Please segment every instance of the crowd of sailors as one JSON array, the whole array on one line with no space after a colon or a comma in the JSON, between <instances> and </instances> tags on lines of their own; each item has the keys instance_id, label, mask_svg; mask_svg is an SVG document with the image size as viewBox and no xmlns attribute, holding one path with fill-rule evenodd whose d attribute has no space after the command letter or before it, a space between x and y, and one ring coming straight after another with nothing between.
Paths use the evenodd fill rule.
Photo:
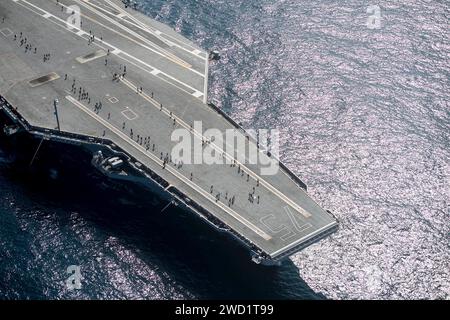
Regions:
<instances>
[{"instance_id":1,"label":"crowd of sailors","mask_svg":"<svg viewBox=\"0 0 450 320\"><path fill-rule=\"evenodd\" d=\"M134 140L148 151L157 152L157 145L152 141L150 136L144 136L137 134L130 127L129 132L130 138ZM235 204L236 195L229 195L228 191L224 192L216 191L213 185L210 186L210 194L214 195L216 203L221 201L222 196L230 208ZM78 101L86 101L89 105L91 102L91 98L88 91L84 87L78 86L75 79L73 79L71 91L75 96L78 92ZM173 164L179 171L184 166L182 161L174 162L171 156L167 153L160 152L159 160L162 160L162 168L165 169L168 164ZM22 32L18 35L14 34L14 41L20 40L20 47L25 46L25 53L32 52L37 53L38 49L30 44ZM237 174L246 178L246 182L250 182L250 174L245 172L238 163L234 159L230 166L237 168ZM254 185L248 195L248 201L252 204L260 204L260 195L256 195L256 189ZM120 73L113 73L112 81L119 81L126 77L127 67L120 65ZM98 115L104 104L100 101L95 103L93 109ZM94 42L96 38L94 34L90 31L88 42L89 45ZM202 147L205 148L212 142L207 139L202 139ZM51 57L50 53L43 54L43 62L49 61ZM170 110L169 115L173 122L174 127L177 121ZM143 94L143 87L136 87L136 94ZM122 130L126 131L126 122L123 121ZM191 171L189 178L193 182L194 174ZM67 81L69 79L66 73L63 80ZM105 66L108 66L108 59L105 57ZM256 187L259 187L259 179L256 179ZM163 105L160 103L160 111L163 111ZM151 92L151 99L155 98L153 92ZM108 112L108 120L112 117ZM109 48L107 55L111 54ZM5 18L2 18L2 23L4 23ZM105 129L102 136L106 135ZM193 130L191 124L191 131Z\"/></svg>"}]
</instances>

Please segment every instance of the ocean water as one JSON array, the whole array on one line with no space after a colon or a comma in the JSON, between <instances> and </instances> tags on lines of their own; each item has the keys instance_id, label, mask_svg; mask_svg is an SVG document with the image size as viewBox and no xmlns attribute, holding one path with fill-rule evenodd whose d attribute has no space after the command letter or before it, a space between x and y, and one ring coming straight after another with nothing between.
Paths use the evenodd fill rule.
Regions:
<instances>
[{"instance_id":1,"label":"ocean water","mask_svg":"<svg viewBox=\"0 0 450 320\"><path fill-rule=\"evenodd\" d=\"M184 298L367 299L450 299L450 105L450 9L447 1L394 1L204 0L140 0L138 9L169 25L204 48L220 50L222 60L211 66L210 96L213 101L247 128L278 128L282 131L281 159L308 184L310 195L339 218L341 226L337 233L293 256L280 267L266 268L252 264L242 248L175 208L164 211L139 189L126 196L121 188L105 183L86 165L82 177L65 172L43 175L18 169L8 163L7 155L0 153L0 297L11 299L81 298L180 299ZM66 270L69 265L79 265L83 277L81 290L68 291L65 286ZM380 24L368 25L368 6L379 6Z\"/></svg>"}]
</instances>

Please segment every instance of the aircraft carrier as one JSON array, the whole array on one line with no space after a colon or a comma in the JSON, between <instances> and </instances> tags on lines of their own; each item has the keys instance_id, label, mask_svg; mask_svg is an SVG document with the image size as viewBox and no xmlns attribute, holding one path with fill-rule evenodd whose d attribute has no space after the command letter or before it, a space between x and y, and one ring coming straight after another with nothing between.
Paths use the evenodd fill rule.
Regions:
<instances>
[{"instance_id":1,"label":"aircraft carrier","mask_svg":"<svg viewBox=\"0 0 450 320\"><path fill-rule=\"evenodd\" d=\"M330 212L323 209L307 194L305 184L281 163L275 175L261 175L261 165L243 163L237 155L206 136L203 130L215 128L221 131L236 130L243 138L247 146L256 148L261 156L274 161L271 152L260 148L257 138L251 135L219 108L208 102L208 70L211 59L217 58L216 54L205 51L170 28L140 13L129 1L107 0L1 0L0 5L0 114L3 136L12 137L19 134L28 134L36 143L30 165L44 143L54 142L76 145L91 153L93 166L112 179L123 180L146 185L151 193L189 210L218 230L229 234L249 248L254 262L265 264L277 264L285 258L334 232L338 226L337 220ZM202 149L209 148L228 161L223 164L197 164L181 163L172 159L171 152L176 144L171 137L175 129L186 129ZM202 123L202 129L197 128L194 123Z\"/></svg>"}]
</instances>

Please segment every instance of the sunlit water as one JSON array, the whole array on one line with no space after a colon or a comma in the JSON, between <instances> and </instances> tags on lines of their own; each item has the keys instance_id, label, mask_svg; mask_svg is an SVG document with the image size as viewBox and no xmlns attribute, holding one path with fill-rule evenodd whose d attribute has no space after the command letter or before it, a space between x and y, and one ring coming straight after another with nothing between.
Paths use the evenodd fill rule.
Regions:
<instances>
[{"instance_id":1,"label":"sunlit water","mask_svg":"<svg viewBox=\"0 0 450 320\"><path fill-rule=\"evenodd\" d=\"M450 298L450 222L449 209L450 117L449 98L450 60L449 7L447 1L300 1L296 0L208 1L140 1L140 10L172 27L204 48L220 50L223 60L211 66L210 97L225 111L248 128L279 128L282 132L281 159L308 184L311 195L324 207L334 212L342 225L337 233L297 254L281 267L268 269L249 263L245 251L178 210L171 209L161 214L160 207L148 203L140 204L103 184L93 173L88 181L45 182L16 172L0 160L0 295L9 298L144 298L153 299L206 298L395 298ZM81 265L84 287L76 292L65 290L66 269L70 264ZM378 5L381 9L380 29L367 28L368 5Z\"/></svg>"}]
</instances>

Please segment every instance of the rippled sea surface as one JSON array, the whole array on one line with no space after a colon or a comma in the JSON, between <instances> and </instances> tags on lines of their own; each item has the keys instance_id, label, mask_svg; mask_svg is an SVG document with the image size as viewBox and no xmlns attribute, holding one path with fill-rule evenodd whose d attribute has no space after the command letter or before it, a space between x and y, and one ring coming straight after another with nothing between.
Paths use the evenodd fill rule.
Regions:
<instances>
[{"instance_id":1,"label":"rippled sea surface","mask_svg":"<svg viewBox=\"0 0 450 320\"><path fill-rule=\"evenodd\" d=\"M141 0L138 9L172 27L204 48L220 50L223 60L211 66L210 97L234 118L249 128L279 128L282 133L281 159L308 184L310 194L340 219L341 227L337 233L297 254L279 268L261 268L249 262L245 250L175 208L162 213L149 203L132 200L87 173L89 183L77 180L58 182L22 175L0 160L0 298L131 298L164 299L196 298L395 299L450 299L450 167L450 50L449 5L447 1L384 1L214 0L151 0ZM83 276L83 290L67 291L64 285L68 265L80 265ZM380 29L367 27L368 5L378 5L382 11Z\"/></svg>"}]
</instances>

